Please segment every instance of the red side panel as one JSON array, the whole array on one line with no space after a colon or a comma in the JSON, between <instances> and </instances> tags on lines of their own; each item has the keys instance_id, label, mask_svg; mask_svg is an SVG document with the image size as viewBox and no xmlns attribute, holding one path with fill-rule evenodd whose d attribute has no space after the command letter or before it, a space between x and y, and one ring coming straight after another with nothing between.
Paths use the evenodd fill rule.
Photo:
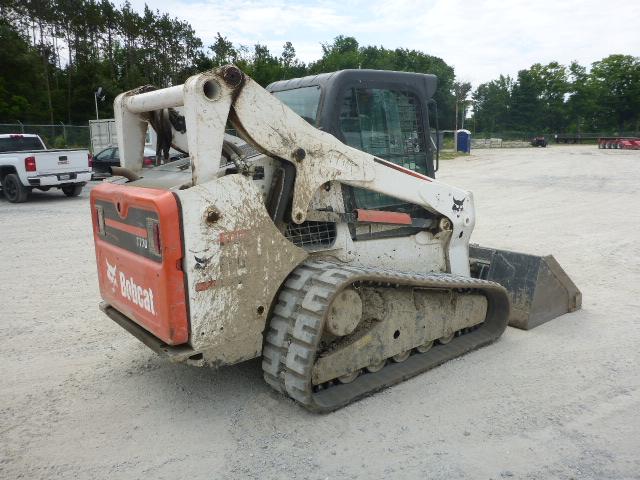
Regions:
<instances>
[{"instance_id":1,"label":"red side panel","mask_svg":"<svg viewBox=\"0 0 640 480\"><path fill-rule=\"evenodd\" d=\"M189 338L189 332L184 284L184 275L181 269L181 260L183 255L178 204L173 194L165 190L143 188L105 183L94 188L91 193L91 207L100 292L105 301L160 339L171 346L186 343Z\"/></svg>"}]
</instances>

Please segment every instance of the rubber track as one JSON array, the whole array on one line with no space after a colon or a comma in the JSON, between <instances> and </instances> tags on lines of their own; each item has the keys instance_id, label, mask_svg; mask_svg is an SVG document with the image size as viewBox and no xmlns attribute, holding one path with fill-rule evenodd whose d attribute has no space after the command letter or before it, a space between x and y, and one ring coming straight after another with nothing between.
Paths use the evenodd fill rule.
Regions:
<instances>
[{"instance_id":1,"label":"rubber track","mask_svg":"<svg viewBox=\"0 0 640 480\"><path fill-rule=\"evenodd\" d=\"M265 381L276 390L288 395L310 410L317 412L330 412L377 391L405 380L470 351L496 340L506 328L509 315L509 302L505 288L496 283L457 275L432 273L426 274L402 273L366 267L345 266L325 261L306 261L291 273L279 295L264 342L262 364ZM335 384L328 388L314 392L311 381L311 374L322 333L325 313L335 295L355 282L384 287L409 286L443 289L473 289L484 294L488 300L488 309L485 321L480 327L468 333L455 337L448 345L439 345L425 353L414 353L403 363L389 363L379 372L362 374L353 382L346 384Z\"/></svg>"}]
</instances>

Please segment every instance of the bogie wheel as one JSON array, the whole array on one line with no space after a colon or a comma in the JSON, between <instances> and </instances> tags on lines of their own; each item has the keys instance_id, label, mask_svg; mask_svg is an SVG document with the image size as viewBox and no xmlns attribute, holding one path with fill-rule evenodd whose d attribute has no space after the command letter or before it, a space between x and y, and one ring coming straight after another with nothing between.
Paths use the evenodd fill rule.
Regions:
<instances>
[{"instance_id":1,"label":"bogie wheel","mask_svg":"<svg viewBox=\"0 0 640 480\"><path fill-rule=\"evenodd\" d=\"M420 353L425 353L431 349L434 344L434 341L429 341L425 343L417 347L416 346L416 351Z\"/></svg>"},{"instance_id":2,"label":"bogie wheel","mask_svg":"<svg viewBox=\"0 0 640 480\"><path fill-rule=\"evenodd\" d=\"M399 363L403 362L408 359L411 353L411 349L406 351L398 354L391 357L394 362Z\"/></svg>"},{"instance_id":3,"label":"bogie wheel","mask_svg":"<svg viewBox=\"0 0 640 480\"><path fill-rule=\"evenodd\" d=\"M360 374L360 370L355 370L357 371L350 373L352 374L346 374L337 378L340 383L346 384L350 383L356 379L359 375Z\"/></svg>"},{"instance_id":4,"label":"bogie wheel","mask_svg":"<svg viewBox=\"0 0 640 480\"><path fill-rule=\"evenodd\" d=\"M455 332L449 335L439 338L438 341L439 343L444 345L450 343L453 339L455 335Z\"/></svg>"},{"instance_id":5,"label":"bogie wheel","mask_svg":"<svg viewBox=\"0 0 640 480\"><path fill-rule=\"evenodd\" d=\"M21 182L17 174L7 174L2 183L3 191L5 196L9 202L14 203L21 203L26 201L30 192L30 189L24 186Z\"/></svg>"},{"instance_id":6,"label":"bogie wheel","mask_svg":"<svg viewBox=\"0 0 640 480\"><path fill-rule=\"evenodd\" d=\"M383 359L383 360L377 363L372 364L366 367L367 372L373 373L377 372L382 369L385 365L386 363L386 359Z\"/></svg>"},{"instance_id":7,"label":"bogie wheel","mask_svg":"<svg viewBox=\"0 0 640 480\"><path fill-rule=\"evenodd\" d=\"M68 197L74 197L79 196L83 188L83 185L71 185L73 186L68 186L62 187L62 190L64 194Z\"/></svg>"}]
</instances>

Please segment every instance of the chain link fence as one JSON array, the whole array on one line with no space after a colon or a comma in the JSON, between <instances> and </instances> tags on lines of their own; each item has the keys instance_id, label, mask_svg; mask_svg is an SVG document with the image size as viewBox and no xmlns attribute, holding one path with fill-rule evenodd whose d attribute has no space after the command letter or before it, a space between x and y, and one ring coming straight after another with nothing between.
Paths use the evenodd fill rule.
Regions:
<instances>
[{"instance_id":1,"label":"chain link fence","mask_svg":"<svg viewBox=\"0 0 640 480\"><path fill-rule=\"evenodd\" d=\"M595 144L598 138L605 137L638 137L640 132L615 132L609 131L591 132L569 133L543 133L532 131L515 131L475 132L472 131L472 138L481 141L487 141L486 144L494 144L490 146L497 146L495 141L500 140L503 142L529 142L536 137L544 137L548 143L574 143L578 144L583 143L587 144L591 143Z\"/></svg>"},{"instance_id":2,"label":"chain link fence","mask_svg":"<svg viewBox=\"0 0 640 480\"><path fill-rule=\"evenodd\" d=\"M0 124L0 134L37 134L42 138L48 148L90 148L90 133L88 125L69 125L61 123L52 125L36 124L24 124L19 122L14 124Z\"/></svg>"},{"instance_id":3,"label":"chain link fence","mask_svg":"<svg viewBox=\"0 0 640 480\"><path fill-rule=\"evenodd\" d=\"M528 146L530 141L537 136L544 136L548 143L595 144L600 137L636 137L640 136L638 132L599 132L577 133L552 133L540 134L535 132L515 131L504 131L500 132L472 132L472 148L491 148ZM91 148L90 130L88 125L68 125L63 123L47 125L43 124L24 124L19 122L0 124L0 134L7 134L18 133L39 135L44 141L47 148ZM440 145L442 150L453 149L453 130L440 130ZM435 132L431 133L435 138Z\"/></svg>"}]
</instances>

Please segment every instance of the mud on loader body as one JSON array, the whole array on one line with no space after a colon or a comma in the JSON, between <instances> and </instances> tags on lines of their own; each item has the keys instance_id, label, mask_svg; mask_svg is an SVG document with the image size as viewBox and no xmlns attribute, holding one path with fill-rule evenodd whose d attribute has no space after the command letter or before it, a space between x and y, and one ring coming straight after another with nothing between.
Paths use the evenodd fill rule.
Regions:
<instances>
[{"instance_id":1,"label":"mud on loader body","mask_svg":"<svg viewBox=\"0 0 640 480\"><path fill-rule=\"evenodd\" d=\"M345 71L271 85L271 95L232 65L191 77L184 85L158 90L146 87L119 95L114 105L123 168L114 173L124 176L95 188L90 196L103 312L154 350L169 359L199 365L229 365L262 355L265 381L313 411L330 411L375 391L401 381L499 338L509 322L509 293L502 285L485 279L494 265L489 257L469 259L469 240L476 220L472 193L436 181L428 109L437 81L432 75L369 71ZM142 171L142 154L148 121L178 149L189 153L189 158ZM224 134L227 121L236 129L237 137Z\"/></svg>"}]
</instances>

